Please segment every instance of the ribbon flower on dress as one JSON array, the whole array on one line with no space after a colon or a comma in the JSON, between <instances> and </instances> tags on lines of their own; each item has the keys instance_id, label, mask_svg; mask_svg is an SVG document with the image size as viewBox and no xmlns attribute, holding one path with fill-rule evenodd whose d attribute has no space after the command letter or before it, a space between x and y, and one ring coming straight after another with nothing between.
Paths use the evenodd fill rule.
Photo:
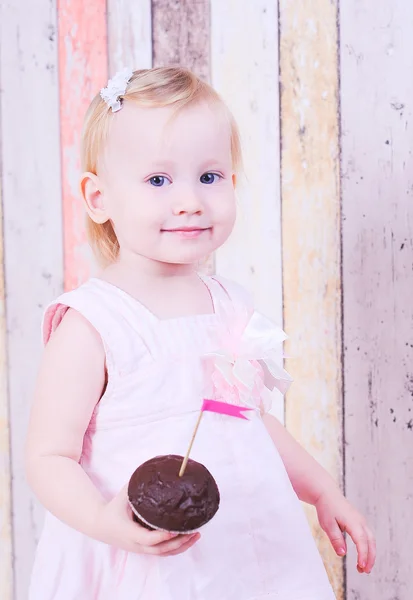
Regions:
<instances>
[{"instance_id":1,"label":"ribbon flower on dress","mask_svg":"<svg viewBox=\"0 0 413 600\"><path fill-rule=\"evenodd\" d=\"M204 356L205 366L214 386L216 395L228 402L235 404L243 404L258 410L269 410L272 402L272 390L277 389L282 393L286 392L292 379L279 363L282 344L287 337L283 331L260 313L254 311L245 327L236 324L234 331L228 332L227 339L223 339L220 351L210 353Z\"/></svg>"}]
</instances>

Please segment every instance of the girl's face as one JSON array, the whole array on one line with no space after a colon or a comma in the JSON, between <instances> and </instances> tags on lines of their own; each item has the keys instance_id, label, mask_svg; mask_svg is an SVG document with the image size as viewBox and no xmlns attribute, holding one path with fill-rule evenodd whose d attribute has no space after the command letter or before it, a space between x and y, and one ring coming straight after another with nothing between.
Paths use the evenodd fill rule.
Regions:
<instances>
[{"instance_id":1,"label":"girl's face","mask_svg":"<svg viewBox=\"0 0 413 600\"><path fill-rule=\"evenodd\" d=\"M187 265L198 262L222 245L231 233L235 219L235 179L232 168L230 126L219 109L202 102L186 108L174 115L172 108L142 108L128 102L113 120L98 177L86 177L85 194L88 205L103 218L111 219L120 245L120 258L135 255L157 262Z\"/></svg>"}]
</instances>

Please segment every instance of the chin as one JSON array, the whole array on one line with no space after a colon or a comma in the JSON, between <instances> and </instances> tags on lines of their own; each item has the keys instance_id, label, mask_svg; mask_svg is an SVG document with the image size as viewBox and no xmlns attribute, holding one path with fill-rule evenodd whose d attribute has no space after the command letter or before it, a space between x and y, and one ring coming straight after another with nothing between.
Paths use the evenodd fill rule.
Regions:
<instances>
[{"instance_id":1,"label":"chin","mask_svg":"<svg viewBox=\"0 0 413 600\"><path fill-rule=\"evenodd\" d=\"M161 262L179 265L194 265L199 263L205 260L214 250L197 250L193 249L192 251L180 252L172 252L167 255L162 257Z\"/></svg>"}]
</instances>

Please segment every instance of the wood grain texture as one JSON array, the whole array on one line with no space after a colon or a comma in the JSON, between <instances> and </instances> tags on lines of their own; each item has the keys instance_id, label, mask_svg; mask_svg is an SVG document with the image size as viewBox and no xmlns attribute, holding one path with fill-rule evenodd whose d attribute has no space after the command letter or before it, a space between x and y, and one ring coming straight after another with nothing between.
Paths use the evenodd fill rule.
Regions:
<instances>
[{"instance_id":1,"label":"wood grain texture","mask_svg":"<svg viewBox=\"0 0 413 600\"><path fill-rule=\"evenodd\" d=\"M413 141L413 80L408 74L413 72L413 12L410 4L399 0L390 3L382 0L373 3L347 0L340 5L341 16L343 209L343 269L344 297L346 484L348 496L366 514L377 534L378 550L377 566L370 577L360 577L354 569L355 553L351 552L347 577L348 600L411 600L413 592L413 575L411 558L413 479Z\"/></svg>"},{"instance_id":2,"label":"wood grain texture","mask_svg":"<svg viewBox=\"0 0 413 600\"><path fill-rule=\"evenodd\" d=\"M210 13L209 0L152 0L153 62L153 66L183 66L193 71L201 78L208 81L210 77Z\"/></svg>"},{"instance_id":3,"label":"wood grain texture","mask_svg":"<svg viewBox=\"0 0 413 600\"><path fill-rule=\"evenodd\" d=\"M34 551L43 514L31 495L25 481L23 462L23 447L26 434L27 419L41 348L40 326L41 316L46 305L61 292L63 276L59 148L56 5L49 0L42 0L35 3L2 3L0 25L1 119L2 149L2 189L4 232L4 260L7 306L11 450L13 481L14 600L27 600L27 592Z\"/></svg>"},{"instance_id":4,"label":"wood grain texture","mask_svg":"<svg viewBox=\"0 0 413 600\"><path fill-rule=\"evenodd\" d=\"M113 75L124 67L129 67L133 70L151 68L152 64L152 36L151 13L151 0L141 0L133 2L129 0L107 0L108 24L109 76Z\"/></svg>"},{"instance_id":5,"label":"wood grain texture","mask_svg":"<svg viewBox=\"0 0 413 600\"><path fill-rule=\"evenodd\" d=\"M95 0L85 3L80 0L58 0L59 34L60 127L61 131L62 179L64 226L65 289L72 289L88 278L93 268L92 252L86 240L85 227L85 212L79 196L80 157L80 140L83 121L86 110L91 100L107 82L107 47L106 0Z\"/></svg>"},{"instance_id":6,"label":"wood grain texture","mask_svg":"<svg viewBox=\"0 0 413 600\"><path fill-rule=\"evenodd\" d=\"M282 273L281 246L279 125L278 46L278 13L276 0L261 0L257 2L242 4L235 0L225 2L211 0L211 63L212 83L230 107L239 125L241 132L246 176L241 178L238 187L238 215L236 228L227 244L216 252L216 267L218 273L237 281L253 293L257 307L275 322L282 325ZM277 415L283 420L283 401L280 397L274 408Z\"/></svg>"},{"instance_id":7,"label":"wood grain texture","mask_svg":"<svg viewBox=\"0 0 413 600\"><path fill-rule=\"evenodd\" d=\"M291 357L286 366L296 380L287 396L286 411L287 427L315 458L341 483L342 479L341 286L339 151L337 25L337 5L330 0L296 1L280 0L280 40L282 155L282 205L284 300L285 329L290 338L286 351ZM313 512L309 511L314 532L338 598L343 599L343 566L332 550L329 542L316 523Z\"/></svg>"},{"instance_id":8,"label":"wood grain texture","mask_svg":"<svg viewBox=\"0 0 413 600\"><path fill-rule=\"evenodd\" d=\"M0 221L1 225L0 236L0 599L5 600L13 600L13 555L12 522L11 475L10 434L9 400L8 395L7 333L6 316L6 299L4 273L4 251L2 222L3 224L3 213L1 187L1 169L0 172ZM0 166L2 162L1 157L1 143L0 146ZM0 21L3 15L0 6ZM1 138L1 127L0 129L0 140Z\"/></svg>"}]
</instances>

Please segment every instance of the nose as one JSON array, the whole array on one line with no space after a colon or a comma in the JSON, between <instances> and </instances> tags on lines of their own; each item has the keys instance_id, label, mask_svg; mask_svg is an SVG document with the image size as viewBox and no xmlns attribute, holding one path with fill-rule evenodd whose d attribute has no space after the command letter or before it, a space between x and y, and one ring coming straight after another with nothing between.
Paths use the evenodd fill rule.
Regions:
<instances>
[{"instance_id":1,"label":"nose","mask_svg":"<svg viewBox=\"0 0 413 600\"><path fill-rule=\"evenodd\" d=\"M181 189L176 190L177 194L174 201L173 208L173 212L175 216L186 214L194 215L197 214L202 214L204 211L203 204L199 193L195 190L189 186L179 188Z\"/></svg>"}]
</instances>

